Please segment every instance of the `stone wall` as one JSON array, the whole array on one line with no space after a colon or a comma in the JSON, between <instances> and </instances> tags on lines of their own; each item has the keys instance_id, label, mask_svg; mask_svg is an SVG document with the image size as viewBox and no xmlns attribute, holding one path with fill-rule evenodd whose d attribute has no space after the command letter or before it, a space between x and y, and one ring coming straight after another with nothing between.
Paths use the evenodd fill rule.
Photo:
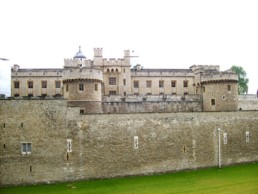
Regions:
<instances>
[{"instance_id":1,"label":"stone wall","mask_svg":"<svg viewBox=\"0 0 258 194\"><path fill-rule=\"evenodd\" d=\"M201 99L199 95L161 95L128 95L126 96L113 95L109 96L102 96L102 107L103 113L147 113L160 112L158 113L165 112L198 112L202 111L202 106Z\"/></svg>"},{"instance_id":2,"label":"stone wall","mask_svg":"<svg viewBox=\"0 0 258 194\"><path fill-rule=\"evenodd\" d=\"M238 97L239 101L238 110L258 110L258 99L257 95L239 95Z\"/></svg>"},{"instance_id":3,"label":"stone wall","mask_svg":"<svg viewBox=\"0 0 258 194\"><path fill-rule=\"evenodd\" d=\"M67 107L67 100L0 100L0 185L17 184L26 184L43 183L59 181L72 181L76 180L144 174L201 168L218 165L218 128L220 128L221 146L221 165L229 165L238 163L258 161L258 111L245 112L247 111L232 112L166 113L124 114L100 114L80 115L78 107ZM21 145L24 141L32 144L32 153L21 154ZM67 142L71 142L69 147Z\"/></svg>"}]
</instances>

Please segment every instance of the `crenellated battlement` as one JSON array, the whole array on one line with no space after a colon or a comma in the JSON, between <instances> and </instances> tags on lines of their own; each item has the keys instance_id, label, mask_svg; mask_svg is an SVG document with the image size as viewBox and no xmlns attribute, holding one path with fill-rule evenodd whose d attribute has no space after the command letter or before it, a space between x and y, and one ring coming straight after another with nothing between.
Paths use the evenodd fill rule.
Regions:
<instances>
[{"instance_id":1,"label":"crenellated battlement","mask_svg":"<svg viewBox=\"0 0 258 194\"><path fill-rule=\"evenodd\" d=\"M103 65L106 66L118 66L125 65L129 65L131 64L126 64L124 59L122 58L108 58L110 59L104 58L103 61Z\"/></svg>"},{"instance_id":2,"label":"crenellated battlement","mask_svg":"<svg viewBox=\"0 0 258 194\"><path fill-rule=\"evenodd\" d=\"M18 69L17 71L13 71L11 72L11 76L16 78L19 77L61 77L63 69Z\"/></svg>"},{"instance_id":3,"label":"crenellated battlement","mask_svg":"<svg viewBox=\"0 0 258 194\"><path fill-rule=\"evenodd\" d=\"M192 71L196 72L205 71L218 71L219 73L220 69L220 66L218 65L194 65L189 68L192 69Z\"/></svg>"},{"instance_id":4,"label":"crenellated battlement","mask_svg":"<svg viewBox=\"0 0 258 194\"><path fill-rule=\"evenodd\" d=\"M101 70L90 68L83 68L79 69L65 69L62 74L63 81L68 80L78 80L82 79L95 80L103 81L103 74Z\"/></svg>"},{"instance_id":5,"label":"crenellated battlement","mask_svg":"<svg viewBox=\"0 0 258 194\"><path fill-rule=\"evenodd\" d=\"M92 62L89 58L88 60L84 59L80 60L82 59L64 59L64 68L75 67L90 67L92 66Z\"/></svg>"},{"instance_id":6,"label":"crenellated battlement","mask_svg":"<svg viewBox=\"0 0 258 194\"><path fill-rule=\"evenodd\" d=\"M201 78L201 82L203 83L214 82L221 82L225 81L225 82L229 81L234 82L238 82L238 75L234 73L224 72L220 72L216 73L210 73L202 74Z\"/></svg>"}]
</instances>

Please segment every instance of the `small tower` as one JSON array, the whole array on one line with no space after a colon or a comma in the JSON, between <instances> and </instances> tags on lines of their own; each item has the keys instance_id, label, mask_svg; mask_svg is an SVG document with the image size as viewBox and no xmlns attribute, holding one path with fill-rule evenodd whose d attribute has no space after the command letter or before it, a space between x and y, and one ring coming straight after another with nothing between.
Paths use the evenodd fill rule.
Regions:
<instances>
[{"instance_id":1,"label":"small tower","mask_svg":"<svg viewBox=\"0 0 258 194\"><path fill-rule=\"evenodd\" d=\"M79 50L73 58L74 59L68 59L65 64L62 76L64 88L64 97L68 99L68 106L76 106L81 108L81 113L102 113L101 100L101 87L103 80L103 75L102 71L93 67L90 60L86 60L86 57L82 54L80 46ZM82 65L79 63L84 61L86 63L81 63Z\"/></svg>"},{"instance_id":2,"label":"small tower","mask_svg":"<svg viewBox=\"0 0 258 194\"><path fill-rule=\"evenodd\" d=\"M237 91L238 85L238 75L230 71L226 71L222 72L218 71L217 66L205 66L201 69L203 70L201 74L200 75L200 80L199 80L201 85L202 91L201 93L203 101L203 111L237 111L238 109L238 89Z\"/></svg>"},{"instance_id":3,"label":"small tower","mask_svg":"<svg viewBox=\"0 0 258 194\"><path fill-rule=\"evenodd\" d=\"M103 64L103 63L102 48L94 48L94 61L93 62L94 66L102 66Z\"/></svg>"},{"instance_id":4,"label":"small tower","mask_svg":"<svg viewBox=\"0 0 258 194\"><path fill-rule=\"evenodd\" d=\"M64 59L64 68L69 68L86 67L90 67L91 65L91 61L89 60L87 60L86 56L82 53L81 48L79 45L79 49L78 51L73 58L74 59Z\"/></svg>"}]
</instances>

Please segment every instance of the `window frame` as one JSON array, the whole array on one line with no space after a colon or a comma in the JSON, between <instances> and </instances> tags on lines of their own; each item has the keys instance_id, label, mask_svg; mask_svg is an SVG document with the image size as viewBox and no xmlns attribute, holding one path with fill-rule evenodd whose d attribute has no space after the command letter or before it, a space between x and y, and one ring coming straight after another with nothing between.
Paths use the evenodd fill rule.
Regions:
<instances>
[{"instance_id":1,"label":"window frame","mask_svg":"<svg viewBox=\"0 0 258 194\"><path fill-rule=\"evenodd\" d=\"M109 91L109 95L117 95L116 92L117 91L111 90L113 91Z\"/></svg>"},{"instance_id":2,"label":"window frame","mask_svg":"<svg viewBox=\"0 0 258 194\"><path fill-rule=\"evenodd\" d=\"M116 77L109 77L109 85L116 85Z\"/></svg>"},{"instance_id":3,"label":"window frame","mask_svg":"<svg viewBox=\"0 0 258 194\"><path fill-rule=\"evenodd\" d=\"M139 80L134 80L133 84L134 88L139 88Z\"/></svg>"},{"instance_id":4,"label":"window frame","mask_svg":"<svg viewBox=\"0 0 258 194\"><path fill-rule=\"evenodd\" d=\"M184 80L183 82L183 86L184 88L188 88L189 82L188 84L189 81L188 80Z\"/></svg>"},{"instance_id":5,"label":"window frame","mask_svg":"<svg viewBox=\"0 0 258 194\"><path fill-rule=\"evenodd\" d=\"M159 88L164 88L164 80L159 80Z\"/></svg>"},{"instance_id":6,"label":"window frame","mask_svg":"<svg viewBox=\"0 0 258 194\"><path fill-rule=\"evenodd\" d=\"M95 84L94 86L95 88L96 93L98 90L98 84Z\"/></svg>"},{"instance_id":7,"label":"window frame","mask_svg":"<svg viewBox=\"0 0 258 194\"><path fill-rule=\"evenodd\" d=\"M33 81L29 80L27 83L27 87L30 89L33 89Z\"/></svg>"},{"instance_id":8,"label":"window frame","mask_svg":"<svg viewBox=\"0 0 258 194\"><path fill-rule=\"evenodd\" d=\"M45 81L41 81L41 88L46 89L47 87L47 81L43 80Z\"/></svg>"},{"instance_id":9,"label":"window frame","mask_svg":"<svg viewBox=\"0 0 258 194\"><path fill-rule=\"evenodd\" d=\"M172 80L171 82L171 86L172 88L176 88L176 82L177 84L176 80Z\"/></svg>"},{"instance_id":10,"label":"window frame","mask_svg":"<svg viewBox=\"0 0 258 194\"><path fill-rule=\"evenodd\" d=\"M152 86L152 81L150 80L146 80L146 88L151 88Z\"/></svg>"},{"instance_id":11,"label":"window frame","mask_svg":"<svg viewBox=\"0 0 258 194\"><path fill-rule=\"evenodd\" d=\"M78 87L79 91L82 91L80 92L84 91L84 83L79 83L79 89Z\"/></svg>"},{"instance_id":12,"label":"window frame","mask_svg":"<svg viewBox=\"0 0 258 194\"><path fill-rule=\"evenodd\" d=\"M15 90L16 89L19 89L20 87L20 81L13 81L14 85Z\"/></svg>"},{"instance_id":13,"label":"window frame","mask_svg":"<svg viewBox=\"0 0 258 194\"><path fill-rule=\"evenodd\" d=\"M60 80L56 80L55 83L55 88L61 88L61 81ZM58 86L60 87L57 87Z\"/></svg>"},{"instance_id":14,"label":"window frame","mask_svg":"<svg viewBox=\"0 0 258 194\"><path fill-rule=\"evenodd\" d=\"M32 152L32 143L30 142L21 142L21 153L24 154L31 154Z\"/></svg>"}]
</instances>

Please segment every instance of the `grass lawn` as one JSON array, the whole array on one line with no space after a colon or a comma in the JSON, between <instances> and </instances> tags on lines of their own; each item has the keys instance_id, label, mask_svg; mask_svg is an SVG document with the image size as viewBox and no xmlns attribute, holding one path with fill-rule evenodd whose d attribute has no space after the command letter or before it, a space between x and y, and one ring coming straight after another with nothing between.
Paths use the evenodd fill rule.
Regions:
<instances>
[{"instance_id":1,"label":"grass lawn","mask_svg":"<svg viewBox=\"0 0 258 194\"><path fill-rule=\"evenodd\" d=\"M26 186L21 186L2 188L0 190L0 194L61 194L65 193L80 194L144 194L160 194L183 193L194 193L199 194L203 193L214 194L224 193L233 194L258 194L258 163L254 163L252 164L245 164L236 166L226 167L219 169L215 168L181 172L150 176L119 178L103 180L85 181L48 185Z\"/></svg>"}]
</instances>

